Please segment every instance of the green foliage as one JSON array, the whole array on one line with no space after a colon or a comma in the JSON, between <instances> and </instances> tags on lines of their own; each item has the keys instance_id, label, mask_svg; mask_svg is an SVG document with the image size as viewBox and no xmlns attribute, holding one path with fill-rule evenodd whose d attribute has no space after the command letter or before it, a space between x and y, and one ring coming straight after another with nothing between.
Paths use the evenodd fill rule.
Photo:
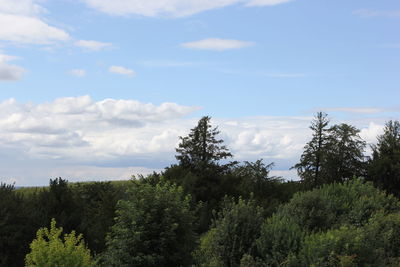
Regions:
<instances>
[{"instance_id":1,"label":"green foliage","mask_svg":"<svg viewBox=\"0 0 400 267\"><path fill-rule=\"evenodd\" d=\"M284 217L291 218L304 229L308 231L313 231L326 230L332 228L337 228L345 224L356 225L354 226L364 225L376 212L381 211L385 212L386 214L400 211L400 202L394 197L386 194L372 186L370 183L364 183L360 180L354 180L339 184L337 183L324 186L314 190L296 194L290 202L279 209L278 214Z\"/></svg>"},{"instance_id":2,"label":"green foliage","mask_svg":"<svg viewBox=\"0 0 400 267\"><path fill-rule=\"evenodd\" d=\"M378 141L377 145L372 147L373 151L372 159L369 161L368 176L376 185L383 189L400 197L400 121L388 121L385 126L384 133L378 137Z\"/></svg>"},{"instance_id":3,"label":"green foliage","mask_svg":"<svg viewBox=\"0 0 400 267\"><path fill-rule=\"evenodd\" d=\"M69 185L67 180L60 178L53 179L55 180L50 179L50 183L48 188L41 191L37 194L35 194L33 199L32 199L35 211L36 224L40 226L46 226L51 220L53 218L68 232L78 229L82 214L81 209L74 196L74 192Z\"/></svg>"},{"instance_id":4,"label":"green foliage","mask_svg":"<svg viewBox=\"0 0 400 267\"><path fill-rule=\"evenodd\" d=\"M324 166L325 170L323 179L325 183L340 182L356 177L364 177L366 168L363 154L366 144L359 135L360 130L350 125L341 123L343 124L335 125L329 129L329 136L328 140Z\"/></svg>"},{"instance_id":5,"label":"green foliage","mask_svg":"<svg viewBox=\"0 0 400 267\"><path fill-rule=\"evenodd\" d=\"M282 206L272 218L266 220L262 227L260 238L257 241L257 250L263 262L269 266L351 266L355 264L359 266L386 266L381 263L397 259L400 245L395 236L398 236L398 221L400 209L400 201L394 197L376 189L369 183L364 183L359 180L353 180L340 184L330 184L314 190L295 194L293 198L289 203Z\"/></svg>"},{"instance_id":6,"label":"green foliage","mask_svg":"<svg viewBox=\"0 0 400 267\"><path fill-rule=\"evenodd\" d=\"M321 178L324 175L322 167L326 153L326 148L328 141L328 127L329 121L326 114L322 112L318 112L315 117L311 124L310 128L313 132L312 139L305 145L303 154L301 155L300 162L291 168L297 169L298 174L306 185L310 188L312 188L322 184Z\"/></svg>"},{"instance_id":7,"label":"green foliage","mask_svg":"<svg viewBox=\"0 0 400 267\"><path fill-rule=\"evenodd\" d=\"M188 167L196 169L201 169L210 165L218 165L218 161L233 156L223 144L222 146L223 140L215 138L220 133L217 128L212 128L210 122L211 118L207 116L203 116L199 121L197 126L191 130L188 136L184 137L180 137L181 142L176 150L178 154L176 158L182 166Z\"/></svg>"},{"instance_id":8,"label":"green foliage","mask_svg":"<svg viewBox=\"0 0 400 267\"><path fill-rule=\"evenodd\" d=\"M91 257L90 252L85 246L82 235L77 236L73 230L70 234L65 234L63 238L61 236L64 228L56 228L56 222L53 218L50 229L42 228L38 230L36 239L30 244L31 252L26 255L26 267L49 267L47 266L69 267L73 266L80 267L88 267L97 266Z\"/></svg>"},{"instance_id":9,"label":"green foliage","mask_svg":"<svg viewBox=\"0 0 400 267\"><path fill-rule=\"evenodd\" d=\"M123 196L122 191L109 182L95 182L93 183L79 183L74 185L73 190L75 201L80 204L79 208L81 214L80 223L77 229L84 234L87 243L92 252L101 253L105 248L105 240L107 232L109 232L110 228L114 223L114 220L117 202Z\"/></svg>"},{"instance_id":10,"label":"green foliage","mask_svg":"<svg viewBox=\"0 0 400 267\"><path fill-rule=\"evenodd\" d=\"M145 183L136 182L132 184L128 191L127 200L121 200L118 204L116 221L112 228L107 240L107 248L102 258L103 266L188 266L191 261L191 253L195 245L196 237L193 230L194 226L194 218L193 213L190 209L190 197L183 194L182 188L166 183L160 183L155 186Z\"/></svg>"},{"instance_id":11,"label":"green foliage","mask_svg":"<svg viewBox=\"0 0 400 267\"><path fill-rule=\"evenodd\" d=\"M297 169L298 173L302 180L308 188L314 188L323 184L337 182L341 182L356 177L364 177L366 167L363 154L366 144L359 136L359 130L353 126L346 124L335 125L328 128L329 121L326 113L318 112L310 127L313 132L312 138L305 146L299 162L293 168Z\"/></svg>"},{"instance_id":12,"label":"green foliage","mask_svg":"<svg viewBox=\"0 0 400 267\"><path fill-rule=\"evenodd\" d=\"M305 234L301 228L301 226L294 222L293 218L276 215L274 215L263 223L260 236L257 240L257 247L259 255L268 266L277 266L284 262L288 257L290 253L297 253L300 249Z\"/></svg>"},{"instance_id":13,"label":"green foliage","mask_svg":"<svg viewBox=\"0 0 400 267\"><path fill-rule=\"evenodd\" d=\"M0 186L0 266L5 266L10 267L23 265L23 258L29 249L28 245L34 236L34 230L29 222L30 221L29 206L27 206L21 194L15 191L13 185L9 185L1 183Z\"/></svg>"},{"instance_id":14,"label":"green foliage","mask_svg":"<svg viewBox=\"0 0 400 267\"><path fill-rule=\"evenodd\" d=\"M263 220L263 212L262 208L256 206L253 200L244 200L240 198L236 204L232 199L225 198L222 210L218 213L217 217L213 222L212 228L202 237L200 247L197 253L198 260L205 266L228 266L232 267L240 265L242 258L245 254L254 255L255 251L255 241L258 237L260 232L260 227ZM248 256L242 261L249 262Z\"/></svg>"}]
</instances>

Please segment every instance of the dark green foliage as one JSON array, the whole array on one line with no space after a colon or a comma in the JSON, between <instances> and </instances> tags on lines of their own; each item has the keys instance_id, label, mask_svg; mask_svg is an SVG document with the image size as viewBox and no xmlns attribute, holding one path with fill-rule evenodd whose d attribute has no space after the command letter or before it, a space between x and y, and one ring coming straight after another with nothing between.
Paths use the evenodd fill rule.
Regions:
<instances>
[{"instance_id":1,"label":"dark green foliage","mask_svg":"<svg viewBox=\"0 0 400 267\"><path fill-rule=\"evenodd\" d=\"M8 185L1 183L0 186L0 266L5 267L22 266L24 262L24 256L28 251L29 247L29 243L34 236L34 229L30 223L30 210L25 204L21 194L17 193L12 185Z\"/></svg>"},{"instance_id":2,"label":"dark green foliage","mask_svg":"<svg viewBox=\"0 0 400 267\"><path fill-rule=\"evenodd\" d=\"M201 169L207 166L214 165L218 165L218 161L233 156L223 144L222 146L223 140L216 139L216 136L220 133L217 128L212 128L210 122L211 118L207 116L200 118L197 126L191 130L188 136L184 137L180 137L181 142L176 150L178 154L176 158L181 166L197 169Z\"/></svg>"},{"instance_id":3,"label":"dark green foliage","mask_svg":"<svg viewBox=\"0 0 400 267\"><path fill-rule=\"evenodd\" d=\"M50 181L49 188L41 191L34 197L35 213L37 228L45 226L54 218L67 232L78 229L82 213L80 205L75 200L73 191L69 186L68 181L61 178L57 178L53 180L51 178Z\"/></svg>"},{"instance_id":4,"label":"dark green foliage","mask_svg":"<svg viewBox=\"0 0 400 267\"><path fill-rule=\"evenodd\" d=\"M361 264L356 266L381 266L387 259L391 261L398 256L399 245L394 237L399 231L397 221L400 211L400 202L396 198L374 188L371 184L357 180L353 180L340 184L333 183L311 191L296 194L289 203L281 207L275 215L264 223L262 227L261 236L257 242L258 251L265 263L270 266L286 265L291 266L341 266L341 264ZM386 236L379 236L379 233L386 233ZM391 223L385 218L390 218Z\"/></svg>"},{"instance_id":5,"label":"dark green foliage","mask_svg":"<svg viewBox=\"0 0 400 267\"><path fill-rule=\"evenodd\" d=\"M280 208L277 213L292 219L305 230L310 231L326 230L332 228L337 228L344 224L357 225L355 226L363 225L370 219L373 214L379 211L383 211L387 213L400 212L400 203L395 197L389 196L375 188L369 183L364 183L358 179L340 184L337 183L323 186L319 189L296 194L289 203Z\"/></svg>"},{"instance_id":6,"label":"dark green foliage","mask_svg":"<svg viewBox=\"0 0 400 267\"><path fill-rule=\"evenodd\" d=\"M260 237L257 241L257 246L258 252L264 263L268 266L277 266L285 262L290 253L295 254L299 251L305 234L300 225L296 223L292 218L278 215L275 215L270 218L262 225Z\"/></svg>"},{"instance_id":7,"label":"dark green foliage","mask_svg":"<svg viewBox=\"0 0 400 267\"><path fill-rule=\"evenodd\" d=\"M105 240L107 232L109 232L110 228L114 223L116 205L119 199L122 198L123 192L114 186L109 182L97 182L93 183L80 183L75 185L73 189L76 201L80 205L81 215L79 227L76 229L80 232L84 234L87 243L92 252L101 253L105 247Z\"/></svg>"},{"instance_id":8,"label":"dark green foliage","mask_svg":"<svg viewBox=\"0 0 400 267\"><path fill-rule=\"evenodd\" d=\"M322 179L325 183L340 182L356 177L365 177L365 171L366 167L363 154L366 144L359 135L360 130L359 130L353 126L346 124L338 124L329 129L329 135L325 159L323 167L325 170Z\"/></svg>"},{"instance_id":9,"label":"dark green foliage","mask_svg":"<svg viewBox=\"0 0 400 267\"><path fill-rule=\"evenodd\" d=\"M255 251L255 241L258 237L260 232L260 227L263 221L263 211L261 207L256 206L254 201L250 200L247 201L240 198L237 203L231 199L225 198L222 210L218 214L217 218L213 222L211 229L202 237L200 249L197 253L198 259L203 266L224 266L231 267L240 266L241 259L245 254L254 255ZM248 262L249 259L243 261Z\"/></svg>"},{"instance_id":10,"label":"dark green foliage","mask_svg":"<svg viewBox=\"0 0 400 267\"><path fill-rule=\"evenodd\" d=\"M326 113L318 112L310 128L313 132L313 137L305 146L299 162L293 168L297 169L299 175L307 188L313 188L327 183L340 182L356 177L364 177L366 173L366 166L363 153L365 149L366 143L360 138L358 129L353 126L346 124L341 124L328 128L329 121Z\"/></svg>"},{"instance_id":11,"label":"dark green foliage","mask_svg":"<svg viewBox=\"0 0 400 267\"><path fill-rule=\"evenodd\" d=\"M303 246L297 257L293 262L294 266L341 266L345 263L349 266L398 266L400 259L400 242L399 238L400 232L400 213L389 214L377 213L371 218L367 224L362 227L344 226L340 228L312 234L306 237L304 241Z\"/></svg>"},{"instance_id":12,"label":"dark green foliage","mask_svg":"<svg viewBox=\"0 0 400 267\"><path fill-rule=\"evenodd\" d=\"M329 121L326 114L322 112L318 112L315 117L311 124L310 128L313 132L312 139L308 142L304 148L304 151L300 158L300 162L296 164L293 168L297 169L298 174L306 185L310 188L313 188L323 183L322 178L324 174L322 166L325 159L326 152L326 148L328 141L328 127Z\"/></svg>"},{"instance_id":13,"label":"dark green foliage","mask_svg":"<svg viewBox=\"0 0 400 267\"><path fill-rule=\"evenodd\" d=\"M188 266L191 261L191 252L195 245L196 238L193 230L194 226L194 218L193 213L190 209L190 198L184 195L181 188L167 183L154 186L148 184L138 183L133 183L128 190L127 200L121 200L118 204L117 215L115 223L112 227L111 232L107 240L107 248L103 256L103 266L110 266Z\"/></svg>"},{"instance_id":14,"label":"dark green foliage","mask_svg":"<svg viewBox=\"0 0 400 267\"><path fill-rule=\"evenodd\" d=\"M392 193L399 197L400 197L400 121L389 121L386 125L383 134L379 136L377 145L372 147L373 151L372 158L369 162L368 174L368 178L374 182L374 184L390 193Z\"/></svg>"}]
</instances>

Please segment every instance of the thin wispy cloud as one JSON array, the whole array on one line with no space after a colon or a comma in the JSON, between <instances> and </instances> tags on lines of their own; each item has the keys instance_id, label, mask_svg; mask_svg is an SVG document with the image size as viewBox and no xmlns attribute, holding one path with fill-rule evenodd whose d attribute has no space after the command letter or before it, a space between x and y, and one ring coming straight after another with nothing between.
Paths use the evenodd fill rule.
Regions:
<instances>
[{"instance_id":1,"label":"thin wispy cloud","mask_svg":"<svg viewBox=\"0 0 400 267\"><path fill-rule=\"evenodd\" d=\"M114 65L109 67L109 72L111 73L124 75L131 76L135 75L135 71L131 69L121 66L116 66Z\"/></svg>"},{"instance_id":2,"label":"thin wispy cloud","mask_svg":"<svg viewBox=\"0 0 400 267\"><path fill-rule=\"evenodd\" d=\"M138 63L141 64L141 65L149 67L182 67L197 66L202 65L205 63L199 62L180 61L168 60L145 60L147 61L142 61Z\"/></svg>"},{"instance_id":3,"label":"thin wispy cloud","mask_svg":"<svg viewBox=\"0 0 400 267\"><path fill-rule=\"evenodd\" d=\"M272 6L279 5L285 3L287 3L292 1L294 0L251 0L245 5L248 6Z\"/></svg>"},{"instance_id":4,"label":"thin wispy cloud","mask_svg":"<svg viewBox=\"0 0 400 267\"><path fill-rule=\"evenodd\" d=\"M374 114L383 112L387 111L385 109L373 107L338 107L334 108L325 108L322 110L331 111L335 111L349 113L368 114Z\"/></svg>"},{"instance_id":5,"label":"thin wispy cloud","mask_svg":"<svg viewBox=\"0 0 400 267\"><path fill-rule=\"evenodd\" d=\"M395 18L400 18L400 10L384 10L366 9L360 9L353 12L356 15L366 18L378 17Z\"/></svg>"},{"instance_id":6,"label":"thin wispy cloud","mask_svg":"<svg viewBox=\"0 0 400 267\"><path fill-rule=\"evenodd\" d=\"M255 44L254 42L244 41L232 39L209 38L208 38L207 39L203 39L198 41L182 43L181 47L188 49L205 50L222 51L235 49L239 49L247 47L254 46Z\"/></svg>"},{"instance_id":7,"label":"thin wispy cloud","mask_svg":"<svg viewBox=\"0 0 400 267\"><path fill-rule=\"evenodd\" d=\"M74 45L85 49L94 51L98 51L103 49L112 47L112 43L101 42L97 41L89 40L79 40L74 43Z\"/></svg>"},{"instance_id":8,"label":"thin wispy cloud","mask_svg":"<svg viewBox=\"0 0 400 267\"><path fill-rule=\"evenodd\" d=\"M84 77L85 75L86 77L86 70L82 69L72 69L74 70L70 70L68 73L73 76L80 78Z\"/></svg>"},{"instance_id":9,"label":"thin wispy cloud","mask_svg":"<svg viewBox=\"0 0 400 267\"><path fill-rule=\"evenodd\" d=\"M269 6L281 4L289 2L289 0L212 0L214 1L206 0L198 0L194 1L182 0L118 0L114 1L104 0L83 0L88 6L95 9L108 14L121 16L136 15L150 17L185 17L209 10L218 9L238 4L250 7L259 6Z\"/></svg>"}]
</instances>

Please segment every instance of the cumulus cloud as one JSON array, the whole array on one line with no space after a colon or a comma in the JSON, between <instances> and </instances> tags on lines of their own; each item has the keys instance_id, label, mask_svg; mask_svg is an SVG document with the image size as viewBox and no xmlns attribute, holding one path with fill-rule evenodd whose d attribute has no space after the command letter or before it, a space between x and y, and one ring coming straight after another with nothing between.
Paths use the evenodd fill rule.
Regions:
<instances>
[{"instance_id":1,"label":"cumulus cloud","mask_svg":"<svg viewBox=\"0 0 400 267\"><path fill-rule=\"evenodd\" d=\"M94 51L98 51L107 48L112 47L112 44L110 43L101 42L90 40L79 40L74 43L75 45L76 46L84 48L90 50Z\"/></svg>"},{"instance_id":2,"label":"cumulus cloud","mask_svg":"<svg viewBox=\"0 0 400 267\"><path fill-rule=\"evenodd\" d=\"M132 76L136 74L135 73L134 70L121 66L110 66L109 68L109 72L117 74Z\"/></svg>"},{"instance_id":3,"label":"cumulus cloud","mask_svg":"<svg viewBox=\"0 0 400 267\"><path fill-rule=\"evenodd\" d=\"M145 174L153 170L159 170L175 161L175 149L179 142L179 136L186 136L199 119L185 117L200 108L173 103L163 103L158 105L123 99L107 99L96 101L89 96L59 98L53 101L39 104L21 103L12 98L0 103L0 170L3 175L0 179L19 178L25 177L25 184L31 183L28 178L37 179L37 183L46 184L49 178L61 176L66 178L94 180L127 178L141 169ZM251 161L263 158L267 163L275 162L274 174L283 176L291 179L295 178L295 171L288 172L289 168L297 162L303 150L304 144L310 139L311 133L309 127L312 117L270 117L269 116L225 119L213 118L212 123L220 129L222 138L237 160L246 160ZM382 133L384 121L376 118L365 119L361 121L347 121L361 129L360 135L370 144L376 142L376 136ZM19 166L37 166L37 170L21 172Z\"/></svg>"},{"instance_id":4,"label":"cumulus cloud","mask_svg":"<svg viewBox=\"0 0 400 267\"><path fill-rule=\"evenodd\" d=\"M82 0L90 7L111 15L127 16L128 15L137 15L151 17L183 17L192 15L201 12L209 10L217 9L237 4L243 4L247 6L265 6L276 5L290 1L286 0L212 0L214 1L206 0L192 0L190 1L184 0L116 0L112 1L106 0Z\"/></svg>"},{"instance_id":5,"label":"cumulus cloud","mask_svg":"<svg viewBox=\"0 0 400 267\"><path fill-rule=\"evenodd\" d=\"M189 42L183 43L181 45L182 47L190 49L207 50L222 51L227 50L238 49L251 46L255 44L252 42L243 41L231 39L207 38L209 39L198 40L200 41Z\"/></svg>"},{"instance_id":6,"label":"cumulus cloud","mask_svg":"<svg viewBox=\"0 0 400 267\"><path fill-rule=\"evenodd\" d=\"M82 69L72 69L74 70L70 70L69 73L69 74L80 78L86 76L86 70Z\"/></svg>"},{"instance_id":7,"label":"cumulus cloud","mask_svg":"<svg viewBox=\"0 0 400 267\"><path fill-rule=\"evenodd\" d=\"M0 25L4 25L0 29L0 40L16 43L31 44L49 44L58 41L65 41L70 39L69 34L63 30L50 25L43 20L40 16L45 9L38 5L32 0L22 0L18 1L12 0L0 0Z\"/></svg>"},{"instance_id":8,"label":"cumulus cloud","mask_svg":"<svg viewBox=\"0 0 400 267\"><path fill-rule=\"evenodd\" d=\"M25 71L23 68L16 65L10 64L8 62L19 58L13 56L2 54L0 54L0 81L12 81L19 80L22 76Z\"/></svg>"}]
</instances>

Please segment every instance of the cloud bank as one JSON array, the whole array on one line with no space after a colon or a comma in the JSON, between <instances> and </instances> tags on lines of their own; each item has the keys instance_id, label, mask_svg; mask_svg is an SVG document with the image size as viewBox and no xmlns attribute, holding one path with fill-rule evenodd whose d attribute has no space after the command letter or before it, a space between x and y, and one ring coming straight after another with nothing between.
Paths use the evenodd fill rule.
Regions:
<instances>
[{"instance_id":1,"label":"cloud bank","mask_svg":"<svg viewBox=\"0 0 400 267\"><path fill-rule=\"evenodd\" d=\"M199 118L188 118L198 107L180 105L175 103L164 103L157 105L131 100L115 99L94 100L89 96L59 98L53 101L39 104L21 103L12 98L0 103L0 163L1 182L14 178L18 185L37 184L47 184L49 178L60 176L67 178L95 180L106 179L119 179L128 174L134 174L141 170L145 173L161 169L175 162L175 149L179 142L179 136L186 136L196 124ZM295 173L286 171L296 163L302 152L304 144L309 140L311 133L308 127L313 117L264 117L220 119L213 118L213 125L218 126L221 132L220 136L235 156L236 160L255 160L263 157L266 162L276 162L275 173L286 173L285 178L296 178ZM368 143L374 143L377 135L381 133L384 121L364 122L353 122L362 129L360 134Z\"/></svg>"}]
</instances>

